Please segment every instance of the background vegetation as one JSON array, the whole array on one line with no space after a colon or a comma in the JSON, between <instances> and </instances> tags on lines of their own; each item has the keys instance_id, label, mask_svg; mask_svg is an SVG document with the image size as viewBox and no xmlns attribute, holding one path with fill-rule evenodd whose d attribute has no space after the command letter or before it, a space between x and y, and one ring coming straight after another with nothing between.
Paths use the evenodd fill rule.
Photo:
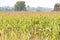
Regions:
<instances>
[{"instance_id":1,"label":"background vegetation","mask_svg":"<svg viewBox=\"0 0 60 40\"><path fill-rule=\"evenodd\" d=\"M14 6L14 10L19 11L25 11L26 9L25 1L17 1L15 5Z\"/></svg>"}]
</instances>

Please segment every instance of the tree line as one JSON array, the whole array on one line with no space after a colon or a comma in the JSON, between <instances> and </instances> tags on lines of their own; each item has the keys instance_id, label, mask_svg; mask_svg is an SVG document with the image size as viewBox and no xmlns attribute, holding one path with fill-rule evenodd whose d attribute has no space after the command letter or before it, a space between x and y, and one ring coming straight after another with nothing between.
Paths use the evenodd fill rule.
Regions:
<instances>
[{"instance_id":1,"label":"tree line","mask_svg":"<svg viewBox=\"0 0 60 40\"><path fill-rule=\"evenodd\" d=\"M14 6L14 10L17 11L26 11L26 6L25 1L17 1L15 5ZM57 2L54 6L53 12L54 11L60 11L60 4L58 3Z\"/></svg>"}]
</instances>

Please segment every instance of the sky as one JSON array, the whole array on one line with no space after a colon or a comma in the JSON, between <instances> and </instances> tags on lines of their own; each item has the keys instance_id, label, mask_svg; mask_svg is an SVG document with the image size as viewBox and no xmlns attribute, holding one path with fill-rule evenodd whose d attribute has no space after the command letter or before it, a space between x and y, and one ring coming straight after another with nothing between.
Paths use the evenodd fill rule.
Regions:
<instances>
[{"instance_id":1,"label":"sky","mask_svg":"<svg viewBox=\"0 0 60 40\"><path fill-rule=\"evenodd\" d=\"M13 7L16 2L19 1L25 1L26 2L26 6L29 5L31 7L39 7L37 6L43 7L54 8L54 4L56 3L60 3L60 0L0 0L0 6L9 6Z\"/></svg>"}]
</instances>

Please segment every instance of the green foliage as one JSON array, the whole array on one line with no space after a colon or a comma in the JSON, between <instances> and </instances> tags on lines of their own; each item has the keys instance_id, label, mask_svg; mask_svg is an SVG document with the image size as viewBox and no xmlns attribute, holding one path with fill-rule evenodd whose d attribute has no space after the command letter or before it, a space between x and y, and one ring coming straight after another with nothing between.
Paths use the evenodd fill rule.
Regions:
<instances>
[{"instance_id":1,"label":"green foliage","mask_svg":"<svg viewBox=\"0 0 60 40\"><path fill-rule=\"evenodd\" d=\"M26 9L25 5L26 7L25 2L26 1L19 1L17 2L16 3L14 7L14 10L19 11L25 11Z\"/></svg>"},{"instance_id":2,"label":"green foliage","mask_svg":"<svg viewBox=\"0 0 60 40\"><path fill-rule=\"evenodd\" d=\"M60 11L60 4L58 3L57 2L54 6L54 11Z\"/></svg>"},{"instance_id":3,"label":"green foliage","mask_svg":"<svg viewBox=\"0 0 60 40\"><path fill-rule=\"evenodd\" d=\"M29 17L27 17L25 18L25 17L19 18L17 17L15 18L15 17L12 17L10 18L10 17L0 17L0 29L4 36L3 37L4 37L4 39L8 40L9 39L9 40L15 40L18 39L18 40L30 40L30 39L33 39L33 38L37 40L41 40L44 39L44 40L60 40L60 17L56 17L56 18L55 17L52 18L52 17L45 17L45 16L44 17L41 17L39 16L39 18L38 17L31 17L29 18ZM14 34L15 36L13 36ZM38 36L38 39L37 39ZM1 27L3 27L1 28ZM14 37L15 37L15 38ZM14 39L13 38L14 38ZM40 38L40 39L39 38Z\"/></svg>"}]
</instances>

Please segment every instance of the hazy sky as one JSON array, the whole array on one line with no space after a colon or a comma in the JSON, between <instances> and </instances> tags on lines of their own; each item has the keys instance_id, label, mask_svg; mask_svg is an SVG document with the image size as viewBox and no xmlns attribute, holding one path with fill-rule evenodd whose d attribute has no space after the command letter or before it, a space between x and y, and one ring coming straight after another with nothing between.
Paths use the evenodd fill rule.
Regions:
<instances>
[{"instance_id":1,"label":"hazy sky","mask_svg":"<svg viewBox=\"0 0 60 40\"><path fill-rule=\"evenodd\" d=\"M55 3L59 3L60 1L60 0L23 0L25 1L26 1L26 5L28 5L32 7L38 7L36 6L46 7L53 8ZM12 6L13 8L14 5L18 0L4 0L0 0L0 6ZM23 1L21 0L19 0L19 1Z\"/></svg>"}]
</instances>

